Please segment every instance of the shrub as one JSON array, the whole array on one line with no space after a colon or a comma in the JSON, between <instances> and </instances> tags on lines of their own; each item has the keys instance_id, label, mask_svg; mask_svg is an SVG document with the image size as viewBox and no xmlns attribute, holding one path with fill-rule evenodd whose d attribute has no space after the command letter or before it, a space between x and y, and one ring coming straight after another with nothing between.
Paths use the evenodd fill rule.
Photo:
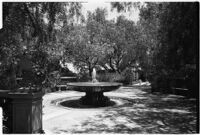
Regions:
<instances>
[{"instance_id":1,"label":"shrub","mask_svg":"<svg viewBox=\"0 0 200 135\"><path fill-rule=\"evenodd\" d=\"M122 73L123 78L124 76L124 80L123 80L125 84L131 84L133 81L133 76L132 72L130 68L125 69Z\"/></svg>"},{"instance_id":2,"label":"shrub","mask_svg":"<svg viewBox=\"0 0 200 135\"><path fill-rule=\"evenodd\" d=\"M5 73L4 74L0 76L0 89L3 90L9 90L14 89L18 86L12 84L16 83L16 79L15 81L14 78L10 76Z\"/></svg>"},{"instance_id":3,"label":"shrub","mask_svg":"<svg viewBox=\"0 0 200 135\"><path fill-rule=\"evenodd\" d=\"M67 68L61 68L61 76L76 76L76 73L74 73Z\"/></svg>"},{"instance_id":4,"label":"shrub","mask_svg":"<svg viewBox=\"0 0 200 135\"><path fill-rule=\"evenodd\" d=\"M120 81L122 76L120 74L116 73L102 73L97 75L97 80L103 82L119 82Z\"/></svg>"},{"instance_id":5,"label":"shrub","mask_svg":"<svg viewBox=\"0 0 200 135\"><path fill-rule=\"evenodd\" d=\"M60 72L58 71L54 71L50 73L49 73L48 77L46 79L43 83L44 86L46 90L50 90L49 92L57 90L56 89L56 84L57 86L60 82L61 81L60 76ZM48 91L44 91L46 92Z\"/></svg>"},{"instance_id":6,"label":"shrub","mask_svg":"<svg viewBox=\"0 0 200 135\"><path fill-rule=\"evenodd\" d=\"M155 72L150 74L148 77L151 84L152 93L153 92L157 92L170 93L171 91L171 85L170 87L171 83L170 78L171 77L169 73L168 73L164 70L159 71L161 72Z\"/></svg>"},{"instance_id":7,"label":"shrub","mask_svg":"<svg viewBox=\"0 0 200 135\"><path fill-rule=\"evenodd\" d=\"M132 83L133 77L132 79L132 74L130 69L127 69L125 70L121 73L111 72L113 73L107 72L102 72L97 74L96 79L100 82L119 82L124 84L128 84ZM80 74L79 75L79 80L77 81L83 81L81 82L87 81L91 81L91 77L87 74L89 73L82 73Z\"/></svg>"},{"instance_id":8,"label":"shrub","mask_svg":"<svg viewBox=\"0 0 200 135\"><path fill-rule=\"evenodd\" d=\"M78 76L78 81L83 82L87 82L91 81L91 76L90 78L89 74L84 72L85 73L79 73Z\"/></svg>"}]
</instances>

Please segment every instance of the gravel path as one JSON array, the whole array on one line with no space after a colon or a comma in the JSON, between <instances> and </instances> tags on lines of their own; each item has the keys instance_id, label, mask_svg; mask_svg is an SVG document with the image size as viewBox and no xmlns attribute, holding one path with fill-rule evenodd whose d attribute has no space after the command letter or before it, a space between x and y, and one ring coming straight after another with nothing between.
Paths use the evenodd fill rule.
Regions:
<instances>
[{"instance_id":1,"label":"gravel path","mask_svg":"<svg viewBox=\"0 0 200 135\"><path fill-rule=\"evenodd\" d=\"M156 94L152 94L147 90L131 87L122 87L117 90L110 92L106 92L105 95L111 97L115 97L121 99L125 99L123 105L119 106L108 107L93 109L81 109L65 108L55 104L54 101L61 99L67 99L73 97L80 97L84 95L84 93L73 91L65 91L50 93L46 94L43 98L43 128L46 134L73 133L127 133L131 134L135 133L139 134L150 133L167 133L171 134L176 133L180 134L183 133L196 133L196 100L194 99L187 99L181 96L171 95Z\"/></svg>"}]
</instances>

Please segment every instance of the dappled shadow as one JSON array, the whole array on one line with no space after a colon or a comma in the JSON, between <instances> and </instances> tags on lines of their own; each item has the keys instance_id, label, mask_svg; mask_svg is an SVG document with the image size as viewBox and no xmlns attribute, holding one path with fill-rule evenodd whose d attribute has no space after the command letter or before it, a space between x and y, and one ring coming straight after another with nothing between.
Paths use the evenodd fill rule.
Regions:
<instances>
[{"instance_id":1,"label":"dappled shadow","mask_svg":"<svg viewBox=\"0 0 200 135\"><path fill-rule=\"evenodd\" d=\"M131 133L131 134L135 133L139 134L140 133L162 133L160 134L167 133L172 134L193 133L197 133L197 127L196 123L197 119L196 106L196 99L187 99L183 97L179 96L163 94L153 94L144 91L139 93L139 92L134 95L130 96L129 102L119 107L106 108L103 112L98 114L99 115L92 116L86 120L78 124L74 125L74 128L69 129L71 130L58 129L54 132L77 133ZM129 88L125 89L121 89L117 92L123 91L132 92L136 92Z\"/></svg>"}]
</instances>

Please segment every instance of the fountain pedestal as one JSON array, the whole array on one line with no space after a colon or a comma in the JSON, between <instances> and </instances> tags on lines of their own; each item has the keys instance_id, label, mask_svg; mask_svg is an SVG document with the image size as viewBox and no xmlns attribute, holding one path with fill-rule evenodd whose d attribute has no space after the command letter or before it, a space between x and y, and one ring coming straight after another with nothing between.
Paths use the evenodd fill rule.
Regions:
<instances>
[{"instance_id":1,"label":"fountain pedestal","mask_svg":"<svg viewBox=\"0 0 200 135\"><path fill-rule=\"evenodd\" d=\"M121 83L107 82L95 82L97 83L89 82L77 82L75 83L68 83L68 86L72 86L74 91L84 92L86 93L85 96L81 97L81 103L85 105L97 106L97 107L101 106L105 106L109 103L110 99L102 94L105 92L107 92L112 91L118 89L121 85Z\"/></svg>"},{"instance_id":2,"label":"fountain pedestal","mask_svg":"<svg viewBox=\"0 0 200 135\"><path fill-rule=\"evenodd\" d=\"M86 95L84 96L80 99L82 103L82 104L86 105L99 106L104 106L109 103L110 99L109 101L109 98L103 95L103 92L86 92Z\"/></svg>"}]
</instances>

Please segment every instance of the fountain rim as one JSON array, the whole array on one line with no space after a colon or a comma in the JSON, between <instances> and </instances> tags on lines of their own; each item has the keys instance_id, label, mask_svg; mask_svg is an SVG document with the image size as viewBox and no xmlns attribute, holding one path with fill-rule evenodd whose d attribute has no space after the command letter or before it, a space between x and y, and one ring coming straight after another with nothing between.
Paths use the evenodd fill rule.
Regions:
<instances>
[{"instance_id":1,"label":"fountain rim","mask_svg":"<svg viewBox=\"0 0 200 135\"><path fill-rule=\"evenodd\" d=\"M74 82L72 83L67 83L68 86L83 87L111 87L122 86L122 83L112 82L94 82L96 83L90 82Z\"/></svg>"}]
</instances>

